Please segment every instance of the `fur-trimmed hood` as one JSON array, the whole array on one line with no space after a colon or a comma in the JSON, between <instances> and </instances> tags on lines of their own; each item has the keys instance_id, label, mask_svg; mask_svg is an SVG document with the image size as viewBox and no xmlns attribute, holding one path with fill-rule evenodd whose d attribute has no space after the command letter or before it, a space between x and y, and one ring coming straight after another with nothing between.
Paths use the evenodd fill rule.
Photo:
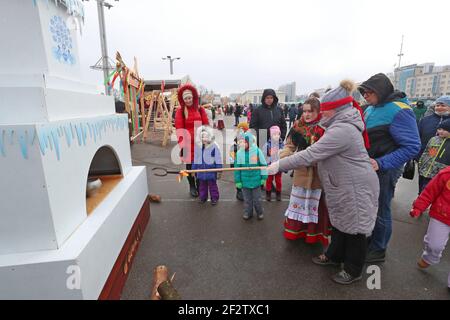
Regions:
<instances>
[{"instance_id":1,"label":"fur-trimmed hood","mask_svg":"<svg viewBox=\"0 0 450 320\"><path fill-rule=\"evenodd\" d=\"M184 84L179 88L177 93L178 97L178 100L181 107L184 108L186 107L183 98L183 92L187 90L189 90L192 92L193 96L193 105L192 107L198 108L199 106L199 95L197 90L193 85L189 84Z\"/></svg>"},{"instance_id":2,"label":"fur-trimmed hood","mask_svg":"<svg viewBox=\"0 0 450 320\"><path fill-rule=\"evenodd\" d=\"M209 138L209 143L206 145L209 146L215 143L214 131L211 127L207 126L201 126L196 129L195 143L199 146L203 145L202 144L202 134L205 133L207 134Z\"/></svg>"}]
</instances>

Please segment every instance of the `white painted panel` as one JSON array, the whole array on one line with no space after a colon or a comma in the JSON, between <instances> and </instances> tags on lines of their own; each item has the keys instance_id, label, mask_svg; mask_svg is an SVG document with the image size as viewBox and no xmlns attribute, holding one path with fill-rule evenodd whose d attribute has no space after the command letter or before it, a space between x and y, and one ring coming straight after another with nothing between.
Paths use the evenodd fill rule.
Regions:
<instances>
[{"instance_id":1,"label":"white painted panel","mask_svg":"<svg viewBox=\"0 0 450 320\"><path fill-rule=\"evenodd\" d=\"M57 139L59 152L54 148L48 148L42 158L43 165L53 219L59 248L87 217L85 191L90 164L95 154L103 146L110 146L116 153L124 175L128 174L131 168L131 160L128 136L127 115L113 115L111 116L76 119L54 122L38 126L46 136L51 136L50 132L64 131L62 136ZM110 122L114 122L118 119L122 122L122 128L115 128L105 125L100 130L99 125ZM80 124L85 128L85 141L80 136ZM89 131L87 125L92 127L97 126L97 136L92 128L92 136ZM72 130L75 139L68 143L67 136L71 134Z\"/></svg>"},{"instance_id":2,"label":"white painted panel","mask_svg":"<svg viewBox=\"0 0 450 320\"><path fill-rule=\"evenodd\" d=\"M45 73L48 69L47 60L42 36L38 9L34 7L32 1L24 0L7 1L3 0L0 3L1 20L0 18L0 37L2 45L2 50L0 50L0 69L2 73L19 73L17 74L31 73L35 74L40 73Z\"/></svg>"},{"instance_id":3,"label":"white painted panel","mask_svg":"<svg viewBox=\"0 0 450 320\"><path fill-rule=\"evenodd\" d=\"M0 125L19 124L30 124L38 122L47 122L48 120L44 95L44 90L41 88L4 88L0 87Z\"/></svg>"},{"instance_id":4,"label":"white painted panel","mask_svg":"<svg viewBox=\"0 0 450 320\"><path fill-rule=\"evenodd\" d=\"M114 207L111 214L83 251L78 260L81 270L90 270L84 274L83 285L83 294L86 299L97 299L100 294L133 225L145 200L148 195L147 180L145 167L134 167L130 175L131 179L127 179L122 186L110 194L109 200L102 204L98 211L94 211L92 218L95 218L97 214L101 220L103 214L109 211L107 208ZM124 197L122 201L116 201L123 188L127 189ZM131 186L128 182L136 180Z\"/></svg>"},{"instance_id":5,"label":"white painted panel","mask_svg":"<svg viewBox=\"0 0 450 320\"><path fill-rule=\"evenodd\" d=\"M75 232L62 247L58 250L6 255L0 255L0 299L97 299L105 283L146 198L148 194L146 171L145 167L134 167L121 182L93 213ZM80 266L81 282L81 290L68 290L66 285L69 275L66 273L68 266Z\"/></svg>"},{"instance_id":6,"label":"white painted panel","mask_svg":"<svg viewBox=\"0 0 450 320\"><path fill-rule=\"evenodd\" d=\"M28 124L77 118L111 115L115 114L115 110L114 97L81 92L51 89L45 89L37 87L17 88L4 88L0 87L0 124Z\"/></svg>"},{"instance_id":7,"label":"white painted panel","mask_svg":"<svg viewBox=\"0 0 450 320\"><path fill-rule=\"evenodd\" d=\"M33 141L34 126L10 127L0 126L0 188L1 192L0 207L0 255L4 254L28 251L56 249L56 236L54 231L46 185L37 139ZM27 160L24 157L18 138L28 132Z\"/></svg>"},{"instance_id":8,"label":"white painted panel","mask_svg":"<svg viewBox=\"0 0 450 320\"><path fill-rule=\"evenodd\" d=\"M43 42L47 59L48 69L47 75L56 76L60 76L68 79L77 80L81 78L80 59L78 49L78 39L77 32L72 25L73 18L67 14L65 6L57 6L53 3L47 5L46 1L38 0L37 5L39 12L40 24ZM23 2L28 0L19 0Z\"/></svg>"},{"instance_id":9,"label":"white painted panel","mask_svg":"<svg viewBox=\"0 0 450 320\"><path fill-rule=\"evenodd\" d=\"M70 290L67 286L67 280L70 275L66 273L70 266L76 266L76 261L59 261L57 262L14 266L7 268L0 268L0 300L53 300L57 299L66 300L79 300L83 298L81 289L77 290Z\"/></svg>"},{"instance_id":10,"label":"white painted panel","mask_svg":"<svg viewBox=\"0 0 450 320\"><path fill-rule=\"evenodd\" d=\"M47 89L46 92L46 101L49 121L56 121L66 119L87 117L91 117L115 114L115 109L114 98L111 96L105 96L97 94L88 94L70 91Z\"/></svg>"}]
</instances>

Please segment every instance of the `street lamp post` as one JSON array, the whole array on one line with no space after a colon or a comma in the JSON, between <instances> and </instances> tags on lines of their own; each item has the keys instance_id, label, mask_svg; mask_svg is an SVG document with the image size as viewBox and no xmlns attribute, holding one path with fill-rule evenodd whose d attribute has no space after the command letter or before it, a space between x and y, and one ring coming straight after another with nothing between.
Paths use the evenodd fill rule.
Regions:
<instances>
[{"instance_id":1,"label":"street lamp post","mask_svg":"<svg viewBox=\"0 0 450 320\"><path fill-rule=\"evenodd\" d=\"M93 66L90 68L97 70L102 70L104 75L105 89L105 95L111 95L111 90L107 83L109 72L115 68L110 64L108 54L105 22L104 7L110 9L114 6L104 0L97 0L97 7L99 23L99 27L100 39L102 55L99 61ZM82 0L85 1L90 1L88 0ZM113 0L118 1L120 0Z\"/></svg>"},{"instance_id":2,"label":"street lamp post","mask_svg":"<svg viewBox=\"0 0 450 320\"><path fill-rule=\"evenodd\" d=\"M173 75L173 62L176 60L180 60L181 58L179 57L173 58L170 56L166 56L168 57L163 57L162 60L169 60L170 64L170 74Z\"/></svg>"},{"instance_id":3,"label":"street lamp post","mask_svg":"<svg viewBox=\"0 0 450 320\"><path fill-rule=\"evenodd\" d=\"M108 72L109 74L108 65L108 53L106 37L105 19L104 14L104 5L103 1L97 1L97 5L99 21L100 37L102 56L102 64L104 76L105 86L105 92L106 96L111 94L110 89L107 83L106 82L108 78Z\"/></svg>"}]
</instances>

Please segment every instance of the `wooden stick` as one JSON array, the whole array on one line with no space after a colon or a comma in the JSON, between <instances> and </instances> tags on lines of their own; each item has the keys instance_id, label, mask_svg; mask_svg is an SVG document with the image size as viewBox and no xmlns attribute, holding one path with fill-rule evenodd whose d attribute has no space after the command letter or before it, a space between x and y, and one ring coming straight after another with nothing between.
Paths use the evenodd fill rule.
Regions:
<instances>
[{"instance_id":1,"label":"wooden stick","mask_svg":"<svg viewBox=\"0 0 450 320\"><path fill-rule=\"evenodd\" d=\"M144 133L144 130L140 131L137 135L131 137L130 140L130 141L134 141L135 140Z\"/></svg>"},{"instance_id":2,"label":"wooden stick","mask_svg":"<svg viewBox=\"0 0 450 320\"><path fill-rule=\"evenodd\" d=\"M259 170L267 170L268 167L244 167L242 168L226 168L206 169L188 170L184 170L180 171L180 173L182 172L190 174L190 173L194 173L213 172L223 172L240 171Z\"/></svg>"}]
</instances>

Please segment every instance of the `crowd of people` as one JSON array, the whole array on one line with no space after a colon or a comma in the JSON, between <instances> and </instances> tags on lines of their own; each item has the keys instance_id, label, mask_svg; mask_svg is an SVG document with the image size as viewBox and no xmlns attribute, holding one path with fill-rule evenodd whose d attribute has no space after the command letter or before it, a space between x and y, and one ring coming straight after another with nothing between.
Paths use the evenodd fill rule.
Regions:
<instances>
[{"instance_id":1,"label":"crowd of people","mask_svg":"<svg viewBox=\"0 0 450 320\"><path fill-rule=\"evenodd\" d=\"M274 188L277 201L281 201L282 174L292 172L292 185L288 207L284 214L284 237L289 240L305 239L306 243L322 243L323 253L313 258L312 262L321 266L342 265L342 270L331 278L339 284L349 284L361 280L365 264L384 262L393 230L391 204L397 183L404 171L405 164L414 160L418 165L419 179L419 197L411 203L410 217L417 218L431 206L429 227L425 236L423 254L417 263L418 267L424 269L439 263L450 233L450 96L439 97L428 113L420 100L413 109L405 93L395 90L388 77L380 72L357 87L352 81L346 80L320 97L315 92L302 104L281 108L275 91L271 89L264 90L260 106L250 106L246 110L241 106L216 108L215 113L218 120L223 122L223 115L235 115L235 140L229 151L229 159L233 168L237 199L243 201L243 219L250 220L255 212L259 221L264 218L261 190L265 190L265 201L271 201ZM188 169L218 169L225 165L211 128L223 129L223 125L216 124L205 108L199 105L198 94L194 86L185 85L179 89L178 96L181 108L177 111L175 122L182 159ZM191 197L198 197L201 205L207 201L209 192L212 205L217 205L219 198L218 180L221 176L220 172L207 172L188 177ZM353 92L357 89L368 104L363 108L353 99ZM244 111L248 121L240 121ZM201 123L195 133L194 122ZM450 273L447 284L450 289Z\"/></svg>"}]
</instances>

